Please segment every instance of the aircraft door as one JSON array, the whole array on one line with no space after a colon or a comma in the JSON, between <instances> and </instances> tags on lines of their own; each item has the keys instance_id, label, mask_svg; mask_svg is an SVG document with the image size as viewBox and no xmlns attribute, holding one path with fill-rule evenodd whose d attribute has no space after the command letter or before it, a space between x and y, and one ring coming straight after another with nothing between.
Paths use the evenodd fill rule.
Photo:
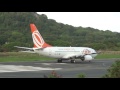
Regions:
<instances>
[{"instance_id":1,"label":"aircraft door","mask_svg":"<svg viewBox=\"0 0 120 90\"><path fill-rule=\"evenodd\" d=\"M52 54L52 49L50 47L49 52L49 56L53 55Z\"/></svg>"}]
</instances>

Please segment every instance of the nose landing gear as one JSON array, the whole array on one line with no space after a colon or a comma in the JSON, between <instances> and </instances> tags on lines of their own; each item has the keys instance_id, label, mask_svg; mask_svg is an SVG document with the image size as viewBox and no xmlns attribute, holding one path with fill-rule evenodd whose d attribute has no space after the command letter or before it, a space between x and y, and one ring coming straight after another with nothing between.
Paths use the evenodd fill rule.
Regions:
<instances>
[{"instance_id":1,"label":"nose landing gear","mask_svg":"<svg viewBox=\"0 0 120 90\"><path fill-rule=\"evenodd\" d=\"M58 61L58 63L62 63L62 59L58 59L57 63Z\"/></svg>"},{"instance_id":2,"label":"nose landing gear","mask_svg":"<svg viewBox=\"0 0 120 90\"><path fill-rule=\"evenodd\" d=\"M71 63L75 63L75 60L71 60Z\"/></svg>"}]
</instances>

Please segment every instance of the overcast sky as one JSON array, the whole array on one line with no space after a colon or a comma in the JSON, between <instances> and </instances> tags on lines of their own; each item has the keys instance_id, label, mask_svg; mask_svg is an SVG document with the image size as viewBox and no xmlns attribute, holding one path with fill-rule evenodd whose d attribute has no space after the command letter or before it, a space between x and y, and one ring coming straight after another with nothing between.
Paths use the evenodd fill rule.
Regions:
<instances>
[{"instance_id":1,"label":"overcast sky","mask_svg":"<svg viewBox=\"0 0 120 90\"><path fill-rule=\"evenodd\" d=\"M36 12L39 14L43 14L47 15L48 19L53 19L57 21L55 22L61 22L59 23L67 24L78 27L80 26L85 27L90 27L101 30L109 30L115 32L119 32L120 34L120 12Z\"/></svg>"}]
</instances>

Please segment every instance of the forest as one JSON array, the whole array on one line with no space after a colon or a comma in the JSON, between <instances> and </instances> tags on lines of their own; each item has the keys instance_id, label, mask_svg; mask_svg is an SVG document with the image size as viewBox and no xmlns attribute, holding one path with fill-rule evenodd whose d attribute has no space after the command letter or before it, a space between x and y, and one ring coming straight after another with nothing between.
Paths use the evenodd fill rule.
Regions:
<instances>
[{"instance_id":1,"label":"forest","mask_svg":"<svg viewBox=\"0 0 120 90\"><path fill-rule=\"evenodd\" d=\"M13 47L15 46L32 47L33 47L32 35L31 34L30 27L30 23L34 23L40 32L46 42L53 46L65 46L70 47L68 46L75 47L89 47L93 48L97 50L108 50L119 51L120 49L120 33L116 32L113 32L109 30L102 31L104 30L95 29L94 27L89 27L83 28L82 26L76 27L67 24L59 23L52 19L48 19L48 17L44 14L40 15L35 12L0 12L0 52L6 52L17 51L17 49Z\"/></svg>"}]
</instances>

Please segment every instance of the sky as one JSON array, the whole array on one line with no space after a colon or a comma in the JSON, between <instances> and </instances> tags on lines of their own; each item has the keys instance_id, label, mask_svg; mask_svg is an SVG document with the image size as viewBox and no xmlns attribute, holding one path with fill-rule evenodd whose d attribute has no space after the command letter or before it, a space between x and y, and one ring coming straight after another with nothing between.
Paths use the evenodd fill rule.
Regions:
<instances>
[{"instance_id":1,"label":"sky","mask_svg":"<svg viewBox=\"0 0 120 90\"><path fill-rule=\"evenodd\" d=\"M101 30L109 30L113 32L119 32L120 34L120 12L36 12L39 14L43 14L47 15L48 19L54 19L56 22L70 25L77 27L81 26L82 27L90 27Z\"/></svg>"}]
</instances>

